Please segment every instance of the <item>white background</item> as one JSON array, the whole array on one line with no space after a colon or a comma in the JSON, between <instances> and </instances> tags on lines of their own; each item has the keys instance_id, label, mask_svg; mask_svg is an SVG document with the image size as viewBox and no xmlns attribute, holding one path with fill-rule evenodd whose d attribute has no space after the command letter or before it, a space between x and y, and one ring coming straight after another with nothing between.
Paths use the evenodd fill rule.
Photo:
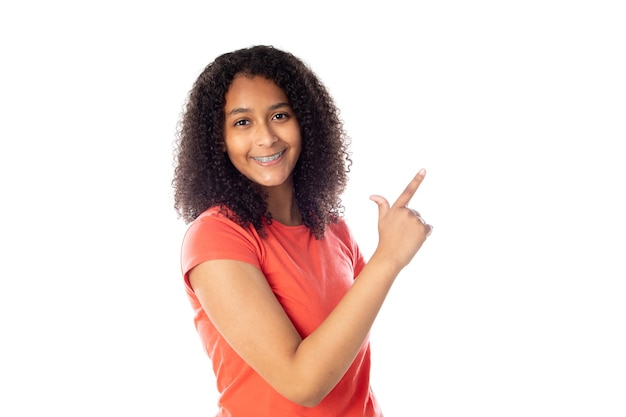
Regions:
<instances>
[{"instance_id":1,"label":"white background","mask_svg":"<svg viewBox=\"0 0 626 417\"><path fill-rule=\"evenodd\" d=\"M436 230L398 279L372 331L373 385L386 416L626 416L626 309L625 224L626 18L619 1L532 1L318 2L205 1L7 2L0 6L1 251L0 312L0 416L212 416L216 410L213 374L194 330L179 271L179 246L185 226L172 209L172 147L177 122L188 90L204 66L222 52L256 44L272 44L302 57L324 81L335 98L352 142L354 164L345 198L346 217L367 257L376 248L376 206L367 198L376 192L393 200L419 168L426 167L428 176L412 202Z\"/></svg>"}]
</instances>

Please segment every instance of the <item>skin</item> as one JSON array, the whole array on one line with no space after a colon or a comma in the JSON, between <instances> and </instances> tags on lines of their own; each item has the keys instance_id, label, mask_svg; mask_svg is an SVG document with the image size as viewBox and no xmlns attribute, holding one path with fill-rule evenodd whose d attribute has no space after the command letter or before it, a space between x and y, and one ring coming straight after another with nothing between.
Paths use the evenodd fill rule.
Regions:
<instances>
[{"instance_id":1,"label":"skin","mask_svg":"<svg viewBox=\"0 0 626 417\"><path fill-rule=\"evenodd\" d=\"M317 405L335 386L350 366L365 340L394 281L402 269L410 262L432 230L408 204L423 180L426 172L421 169L394 203L390 204L384 197L376 195L370 197L379 207L378 226L379 240L376 250L346 295L321 325L303 340L276 299L260 269L243 262L228 260L214 260L201 263L190 272L190 283L208 316L235 351L282 395L294 402L309 407ZM275 219L286 224L300 224L290 175L300 152L300 138L298 126L289 106L275 106L286 101L284 94L273 82L257 77L250 78L239 76L233 82L226 96L225 148L234 165L251 180L260 184L267 190L269 209ZM273 155L282 150L286 152L275 163L260 163L253 157ZM274 116L284 112L288 117Z\"/></svg>"},{"instance_id":2,"label":"skin","mask_svg":"<svg viewBox=\"0 0 626 417\"><path fill-rule=\"evenodd\" d=\"M235 77L226 95L224 137L225 149L233 165L250 180L262 186L268 193L268 209L275 220L288 225L302 224L293 196L293 183L291 174L295 166L301 151L300 127L285 93L272 81L258 76L252 77L240 75ZM279 155L278 159L266 160Z\"/></svg>"}]
</instances>

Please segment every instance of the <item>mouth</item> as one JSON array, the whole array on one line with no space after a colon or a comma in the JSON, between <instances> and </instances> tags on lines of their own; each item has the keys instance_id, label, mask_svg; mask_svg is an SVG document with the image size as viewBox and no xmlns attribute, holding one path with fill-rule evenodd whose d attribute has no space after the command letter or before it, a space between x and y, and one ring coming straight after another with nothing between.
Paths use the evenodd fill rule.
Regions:
<instances>
[{"instance_id":1,"label":"mouth","mask_svg":"<svg viewBox=\"0 0 626 417\"><path fill-rule=\"evenodd\" d=\"M282 156L284 154L285 150L283 150L278 153L270 156L256 157L252 157L253 160L263 163L268 163L276 160Z\"/></svg>"}]
</instances>

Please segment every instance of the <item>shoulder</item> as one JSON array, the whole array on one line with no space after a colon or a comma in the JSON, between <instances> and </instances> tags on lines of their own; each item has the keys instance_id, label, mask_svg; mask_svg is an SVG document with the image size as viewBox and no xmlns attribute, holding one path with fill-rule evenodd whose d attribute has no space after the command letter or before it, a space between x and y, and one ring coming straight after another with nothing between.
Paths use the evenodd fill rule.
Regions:
<instances>
[{"instance_id":1,"label":"shoulder","mask_svg":"<svg viewBox=\"0 0 626 417\"><path fill-rule=\"evenodd\" d=\"M244 228L228 217L228 213L218 207L211 207L204 212L191 223L183 237L182 248L182 257L183 269L188 270L200 262L211 259L235 259L249 261L256 260L260 249L260 238L252 226Z\"/></svg>"},{"instance_id":2,"label":"shoulder","mask_svg":"<svg viewBox=\"0 0 626 417\"><path fill-rule=\"evenodd\" d=\"M352 241L353 237L350 229L347 223L344 218L338 218L336 222L332 222L327 225L325 235L327 236L329 235L337 238L343 241Z\"/></svg>"},{"instance_id":3,"label":"shoulder","mask_svg":"<svg viewBox=\"0 0 626 417\"><path fill-rule=\"evenodd\" d=\"M258 240L258 235L253 226L243 227L232 219L232 212L227 209L217 206L213 206L202 213L192 222L189 225L183 239L183 244L194 242L198 240L205 240L209 237L211 241L218 241L226 236L238 236L246 240Z\"/></svg>"},{"instance_id":4,"label":"shoulder","mask_svg":"<svg viewBox=\"0 0 626 417\"><path fill-rule=\"evenodd\" d=\"M360 250L359 245L348 224L344 218L340 218L336 223L332 223L327 226L326 237L330 240L334 240L336 245L341 248L352 257L359 269L363 267L364 259Z\"/></svg>"},{"instance_id":5,"label":"shoulder","mask_svg":"<svg viewBox=\"0 0 626 417\"><path fill-rule=\"evenodd\" d=\"M254 228L244 228L232 219L233 215L229 209L216 206L212 206L199 215L194 221L189 224L185 237L186 239L200 232L206 233L212 231L216 231L220 230L224 232L231 231L234 233L242 233L249 234Z\"/></svg>"}]
</instances>

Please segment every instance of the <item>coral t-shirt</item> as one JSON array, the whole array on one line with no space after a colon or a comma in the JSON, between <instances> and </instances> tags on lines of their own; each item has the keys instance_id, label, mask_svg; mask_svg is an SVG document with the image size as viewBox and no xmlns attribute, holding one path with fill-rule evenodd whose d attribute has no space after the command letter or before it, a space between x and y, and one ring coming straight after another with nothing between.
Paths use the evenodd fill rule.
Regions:
<instances>
[{"instance_id":1,"label":"coral t-shirt","mask_svg":"<svg viewBox=\"0 0 626 417\"><path fill-rule=\"evenodd\" d=\"M305 226L286 226L275 221L266 226L267 236L262 239L252 226L243 228L223 215L215 207L206 211L190 224L183 240L181 261L186 290L194 312L194 323L206 351L212 363L220 396L217 417L295 417L381 417L380 408L370 388L370 355L369 340L364 343L351 366L332 391L315 407L303 407L288 400L278 393L235 352L217 330L202 308L189 283L188 274L193 267L204 261L216 259L232 259L252 264L262 271L278 300L303 338L313 332L329 314L348 290L365 264L364 259L344 220L327 226L324 239L316 240Z\"/></svg>"}]
</instances>

